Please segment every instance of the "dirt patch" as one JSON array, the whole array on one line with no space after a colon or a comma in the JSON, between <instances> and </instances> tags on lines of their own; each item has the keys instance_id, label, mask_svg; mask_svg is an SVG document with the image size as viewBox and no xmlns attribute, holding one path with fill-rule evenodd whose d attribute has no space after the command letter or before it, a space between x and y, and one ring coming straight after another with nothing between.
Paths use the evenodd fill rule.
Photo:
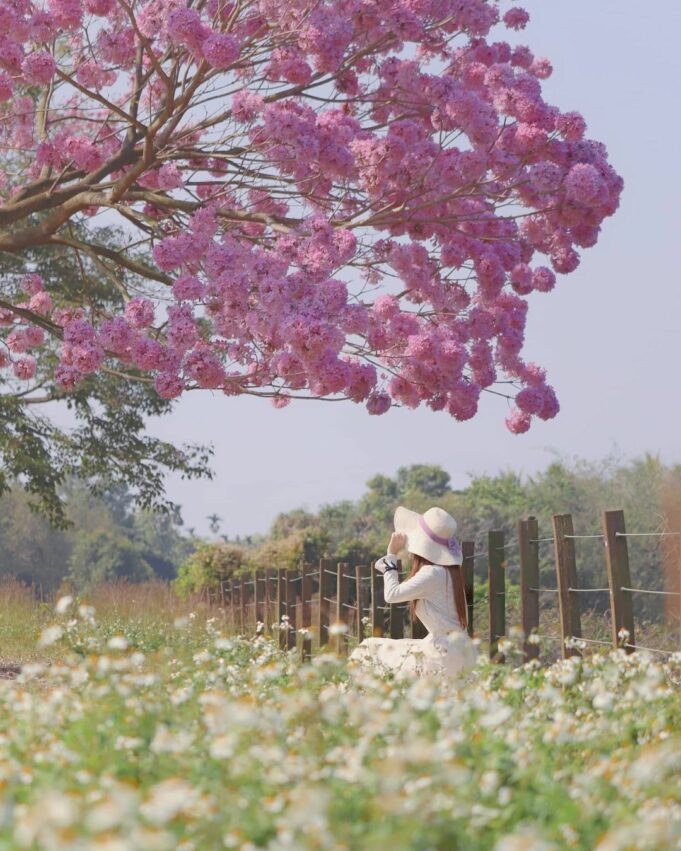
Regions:
<instances>
[{"instance_id":1,"label":"dirt patch","mask_svg":"<svg viewBox=\"0 0 681 851\"><path fill-rule=\"evenodd\" d=\"M16 678L21 671L21 666L17 664L0 664L0 679L12 679Z\"/></svg>"}]
</instances>

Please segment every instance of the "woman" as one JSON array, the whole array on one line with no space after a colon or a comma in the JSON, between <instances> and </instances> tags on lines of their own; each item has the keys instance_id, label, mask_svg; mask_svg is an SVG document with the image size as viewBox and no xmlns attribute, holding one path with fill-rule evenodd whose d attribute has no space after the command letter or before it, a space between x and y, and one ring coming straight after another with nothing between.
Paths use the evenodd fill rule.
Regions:
<instances>
[{"instance_id":1,"label":"woman","mask_svg":"<svg viewBox=\"0 0 681 851\"><path fill-rule=\"evenodd\" d=\"M453 517L438 507L431 508L422 515L399 506L394 515L394 532L391 537L386 556L377 561L375 567L384 577L384 597L386 604L411 602L412 620L416 615L429 632L424 639L396 639L377 637L367 638L351 653L350 659L359 663L378 662L401 675L443 674L452 677L475 664L478 655L477 648L467 633L467 610L462 572L462 552L455 535L457 524ZM401 584L398 578L397 555L405 547L412 555L412 565L408 577Z\"/></svg>"}]
</instances>

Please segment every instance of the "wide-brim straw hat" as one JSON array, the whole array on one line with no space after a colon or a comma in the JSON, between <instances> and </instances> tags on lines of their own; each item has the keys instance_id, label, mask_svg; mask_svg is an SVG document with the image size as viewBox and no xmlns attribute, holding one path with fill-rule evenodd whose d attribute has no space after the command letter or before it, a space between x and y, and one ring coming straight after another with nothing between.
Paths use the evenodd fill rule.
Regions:
<instances>
[{"instance_id":1,"label":"wide-brim straw hat","mask_svg":"<svg viewBox=\"0 0 681 851\"><path fill-rule=\"evenodd\" d=\"M406 548L410 553L418 555L435 564L444 566L461 565L464 560L460 544L456 537L457 523L452 516L441 508L434 507L421 514L401 506L396 509L394 517L394 530L407 536Z\"/></svg>"}]
</instances>

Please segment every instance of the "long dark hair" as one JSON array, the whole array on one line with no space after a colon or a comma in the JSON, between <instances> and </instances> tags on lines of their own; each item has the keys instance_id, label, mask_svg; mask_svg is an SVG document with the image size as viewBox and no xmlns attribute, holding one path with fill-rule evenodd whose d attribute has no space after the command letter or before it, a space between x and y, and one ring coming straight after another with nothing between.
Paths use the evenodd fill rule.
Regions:
<instances>
[{"instance_id":1,"label":"long dark hair","mask_svg":"<svg viewBox=\"0 0 681 851\"><path fill-rule=\"evenodd\" d=\"M467 607L462 569L461 565L445 566L451 578L453 590L455 607L461 624L465 630L468 626ZM412 553L412 563L410 571L406 578L409 579L416 575L423 565L431 565L433 563L418 555ZM416 599L410 602L411 617L413 622L416 617Z\"/></svg>"}]
</instances>

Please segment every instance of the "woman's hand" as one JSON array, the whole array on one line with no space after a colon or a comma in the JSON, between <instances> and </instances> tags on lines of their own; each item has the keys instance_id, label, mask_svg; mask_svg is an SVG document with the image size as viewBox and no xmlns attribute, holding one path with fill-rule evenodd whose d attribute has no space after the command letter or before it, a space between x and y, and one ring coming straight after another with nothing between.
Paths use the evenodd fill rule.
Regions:
<instances>
[{"instance_id":1,"label":"woman's hand","mask_svg":"<svg viewBox=\"0 0 681 851\"><path fill-rule=\"evenodd\" d=\"M407 540L406 534L396 533L392 533L388 547L388 553L391 554L396 555L406 546Z\"/></svg>"}]
</instances>

